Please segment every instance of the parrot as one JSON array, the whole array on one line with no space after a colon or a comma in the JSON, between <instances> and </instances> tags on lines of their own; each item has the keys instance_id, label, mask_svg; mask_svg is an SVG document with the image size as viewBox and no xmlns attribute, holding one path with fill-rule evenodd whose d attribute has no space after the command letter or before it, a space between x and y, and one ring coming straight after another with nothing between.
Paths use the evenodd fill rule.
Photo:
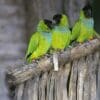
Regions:
<instances>
[{"instance_id":1,"label":"parrot","mask_svg":"<svg viewBox=\"0 0 100 100\"><path fill-rule=\"evenodd\" d=\"M45 20L40 20L37 26L37 30L32 36L30 40L26 55L26 57L25 57L27 61L28 62L32 62L34 60L39 58L47 53L51 46L52 40L52 36L51 32L52 28L52 21L51 21L47 19L43 19Z\"/></svg>"},{"instance_id":2,"label":"parrot","mask_svg":"<svg viewBox=\"0 0 100 100\"><path fill-rule=\"evenodd\" d=\"M71 39L72 41L76 40L78 43L82 43L88 40L90 40L94 38L96 31L95 33L94 26L94 20L92 14L92 9L91 5L87 4L80 12L80 16L79 19L74 26L72 30L72 34Z\"/></svg>"},{"instance_id":3,"label":"parrot","mask_svg":"<svg viewBox=\"0 0 100 100\"><path fill-rule=\"evenodd\" d=\"M64 14L57 14L53 16L53 20L55 21L54 25L55 24L54 28L52 30L52 43L51 48L52 46L53 51L55 51L54 55L53 56L54 70L57 71L58 71L58 66L59 68L58 63L58 59L56 51L60 51L63 50L69 46L71 39L71 32L69 28L68 17Z\"/></svg>"},{"instance_id":4,"label":"parrot","mask_svg":"<svg viewBox=\"0 0 100 100\"><path fill-rule=\"evenodd\" d=\"M71 32L69 28L69 25L67 16L63 14L61 15L62 14L58 14L54 15L53 19L55 22L55 26L52 31L52 48L55 50L62 50L69 46L71 38Z\"/></svg>"}]
</instances>

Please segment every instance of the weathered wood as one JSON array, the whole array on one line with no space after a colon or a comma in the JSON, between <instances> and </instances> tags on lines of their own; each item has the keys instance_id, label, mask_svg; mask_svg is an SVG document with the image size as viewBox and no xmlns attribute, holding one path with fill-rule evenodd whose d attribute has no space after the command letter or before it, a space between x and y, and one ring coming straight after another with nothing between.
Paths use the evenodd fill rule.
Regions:
<instances>
[{"instance_id":1,"label":"weathered wood","mask_svg":"<svg viewBox=\"0 0 100 100\"><path fill-rule=\"evenodd\" d=\"M30 80L25 83L24 90L22 91L24 91L22 96L22 100L38 100L39 96L39 77L37 77L35 78ZM15 98L15 100L16 100L16 99Z\"/></svg>"},{"instance_id":2,"label":"weathered wood","mask_svg":"<svg viewBox=\"0 0 100 100\"><path fill-rule=\"evenodd\" d=\"M77 64L78 66L78 61L77 60L73 61L73 62L71 70L70 77L69 90L69 100L77 100L77 82L78 74L77 70L78 72Z\"/></svg>"},{"instance_id":3,"label":"weathered wood","mask_svg":"<svg viewBox=\"0 0 100 100\"><path fill-rule=\"evenodd\" d=\"M81 58L78 64L78 74L77 87L77 100L83 100L83 92L84 90L83 91L84 80L86 73L87 69L85 68L87 67L84 59L86 58Z\"/></svg>"},{"instance_id":4,"label":"weathered wood","mask_svg":"<svg viewBox=\"0 0 100 100\"><path fill-rule=\"evenodd\" d=\"M43 74L40 79L39 84L39 100L41 99L42 100L46 100L46 86L48 78L48 73L47 72Z\"/></svg>"},{"instance_id":5,"label":"weathered wood","mask_svg":"<svg viewBox=\"0 0 100 100\"><path fill-rule=\"evenodd\" d=\"M25 82L27 80L32 78L33 77L37 76L41 74L41 72L46 72L53 68L52 56L49 58L45 58L41 60L40 60L38 64L36 63L31 64L27 65L12 67L10 67L6 73L7 73L7 77L6 77L9 84L13 84L13 85ZM91 41L78 46L71 49L69 49L65 51L62 53L59 52L58 54L59 58L58 56L60 66L64 65L64 64L74 60L74 59L78 59L85 56L90 54L96 51L99 51L100 49L100 40L96 39L95 39Z\"/></svg>"},{"instance_id":6,"label":"weathered wood","mask_svg":"<svg viewBox=\"0 0 100 100\"><path fill-rule=\"evenodd\" d=\"M24 84L20 84L16 89L15 94L16 92L14 99L17 100L22 100L22 96L24 91L23 92L24 88Z\"/></svg>"},{"instance_id":7,"label":"weathered wood","mask_svg":"<svg viewBox=\"0 0 100 100\"><path fill-rule=\"evenodd\" d=\"M61 66L58 72L56 72L52 70L48 71L44 73L38 74L39 75L32 78L21 84L16 84L16 91L15 95L14 100L96 100L97 91L96 76L96 71L100 66L100 51L97 51L93 53L86 56L79 58L81 59L76 59L70 62L65 64L66 65Z\"/></svg>"},{"instance_id":8,"label":"weathered wood","mask_svg":"<svg viewBox=\"0 0 100 100\"><path fill-rule=\"evenodd\" d=\"M41 74L36 74L36 76L32 78L21 84L16 84L16 86L14 100L96 100L97 90L97 83L96 79L97 75L96 73L98 69L100 66L100 51L99 49L96 51L91 53L84 56L82 54L81 58L77 59L74 59L61 66L58 72L54 72L53 70L48 70L47 72L43 71L42 72ZM76 58L79 57L78 55Z\"/></svg>"}]
</instances>

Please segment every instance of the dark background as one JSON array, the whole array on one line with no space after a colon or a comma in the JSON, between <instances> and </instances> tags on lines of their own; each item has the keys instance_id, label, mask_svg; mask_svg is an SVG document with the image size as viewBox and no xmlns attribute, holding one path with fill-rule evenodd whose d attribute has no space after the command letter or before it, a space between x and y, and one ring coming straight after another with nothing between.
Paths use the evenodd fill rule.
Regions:
<instances>
[{"instance_id":1,"label":"dark background","mask_svg":"<svg viewBox=\"0 0 100 100\"><path fill-rule=\"evenodd\" d=\"M9 100L8 96L7 95L8 93L5 82L5 72L8 66L12 66L11 65L16 63L20 59L22 59L25 55L26 50L30 37L35 30L36 28L36 26L39 20L43 18L49 18L51 19L54 14L59 13L64 13L68 15L70 21L70 25L73 26L74 22L78 19L80 9L85 5L88 0L0 0L0 100ZM93 10L94 14L95 26L96 31L100 33L100 0L94 0L93 3ZM99 85L98 90L100 96L100 85ZM100 76L98 79L99 84L100 84ZM92 3L92 0L89 0L90 3ZM99 72L99 77L100 75L100 70Z\"/></svg>"},{"instance_id":2,"label":"dark background","mask_svg":"<svg viewBox=\"0 0 100 100\"><path fill-rule=\"evenodd\" d=\"M100 0L94 0L93 7L94 16L95 24L95 29L98 30L96 31L100 33Z\"/></svg>"}]
</instances>

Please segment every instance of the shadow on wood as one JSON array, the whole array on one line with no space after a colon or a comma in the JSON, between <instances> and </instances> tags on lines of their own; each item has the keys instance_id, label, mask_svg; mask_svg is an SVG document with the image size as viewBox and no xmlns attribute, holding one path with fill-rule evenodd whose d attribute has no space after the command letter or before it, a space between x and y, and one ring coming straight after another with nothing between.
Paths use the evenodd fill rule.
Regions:
<instances>
[{"instance_id":1,"label":"shadow on wood","mask_svg":"<svg viewBox=\"0 0 100 100\"><path fill-rule=\"evenodd\" d=\"M58 56L60 67L58 72L55 72L53 69L52 55L48 58L45 57L41 59L38 63L34 63L27 65L23 64L16 65L9 67L9 68L6 73L6 81L8 84L9 89L12 95L12 93L14 93L13 96L14 100L96 100L96 95L97 95L96 91L97 87L97 73L98 69L100 66L100 41L99 39L95 39L91 41L66 50L66 51L58 53Z\"/></svg>"}]
</instances>

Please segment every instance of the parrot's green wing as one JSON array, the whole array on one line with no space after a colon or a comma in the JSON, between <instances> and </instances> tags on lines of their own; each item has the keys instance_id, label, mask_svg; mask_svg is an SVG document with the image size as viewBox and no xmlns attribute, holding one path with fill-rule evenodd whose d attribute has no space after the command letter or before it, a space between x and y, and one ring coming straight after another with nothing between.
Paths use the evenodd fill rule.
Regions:
<instances>
[{"instance_id":1,"label":"parrot's green wing","mask_svg":"<svg viewBox=\"0 0 100 100\"><path fill-rule=\"evenodd\" d=\"M34 60L35 59L39 58L47 53L51 46L51 39L52 41L51 37L51 33L46 33L44 32L40 34L40 38L39 43L37 48L32 54L30 58Z\"/></svg>"},{"instance_id":2,"label":"parrot's green wing","mask_svg":"<svg viewBox=\"0 0 100 100\"><path fill-rule=\"evenodd\" d=\"M72 30L72 34L71 39L72 41L76 39L77 39L80 34L80 30L81 24L80 26L81 22L79 21L77 21L74 26Z\"/></svg>"},{"instance_id":3,"label":"parrot's green wing","mask_svg":"<svg viewBox=\"0 0 100 100\"><path fill-rule=\"evenodd\" d=\"M30 40L28 48L26 55L26 57L24 58L28 59L29 59L29 58L32 54L37 48L39 41L39 33L38 32L34 34L33 34Z\"/></svg>"}]
</instances>

